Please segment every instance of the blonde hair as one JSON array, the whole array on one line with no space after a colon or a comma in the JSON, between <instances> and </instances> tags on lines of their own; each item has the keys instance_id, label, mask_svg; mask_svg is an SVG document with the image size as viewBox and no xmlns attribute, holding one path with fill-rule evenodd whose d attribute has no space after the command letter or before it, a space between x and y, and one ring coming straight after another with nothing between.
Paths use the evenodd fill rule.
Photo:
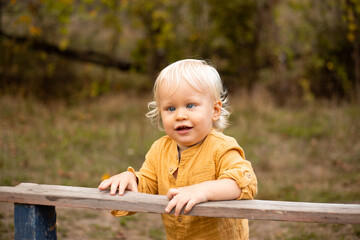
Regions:
<instances>
[{"instance_id":1,"label":"blonde hair","mask_svg":"<svg viewBox=\"0 0 360 240\"><path fill-rule=\"evenodd\" d=\"M228 118L230 114L227 108L228 99L226 90L224 88L220 77L216 69L205 61L192 59L185 59L173 63L162 70L156 79L153 90L154 96L154 100L148 104L149 111L146 115L151 121L153 125L159 127L159 129L163 130L161 123L161 118L159 106L159 86L162 86L169 90L170 95L174 93L178 88L182 80L186 80L194 89L201 92L204 89L208 89L212 98L216 101L221 101L222 105L221 110L221 114L218 120L214 122L214 128L221 131L228 126Z\"/></svg>"}]
</instances>

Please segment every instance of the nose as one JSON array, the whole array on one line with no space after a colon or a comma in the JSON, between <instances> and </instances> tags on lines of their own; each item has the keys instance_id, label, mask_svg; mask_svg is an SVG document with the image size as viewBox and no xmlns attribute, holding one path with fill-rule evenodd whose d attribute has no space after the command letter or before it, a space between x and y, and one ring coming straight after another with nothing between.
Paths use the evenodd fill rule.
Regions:
<instances>
[{"instance_id":1,"label":"nose","mask_svg":"<svg viewBox=\"0 0 360 240\"><path fill-rule=\"evenodd\" d=\"M179 108L181 109L177 109L176 114L176 120L186 120L188 117L185 109Z\"/></svg>"}]
</instances>

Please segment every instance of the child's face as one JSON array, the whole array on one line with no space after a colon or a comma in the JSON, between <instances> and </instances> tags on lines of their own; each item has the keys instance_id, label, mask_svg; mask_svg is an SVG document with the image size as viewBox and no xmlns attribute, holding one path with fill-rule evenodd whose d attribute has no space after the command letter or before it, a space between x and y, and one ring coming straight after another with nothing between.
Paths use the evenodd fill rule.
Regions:
<instances>
[{"instance_id":1,"label":"child's face","mask_svg":"<svg viewBox=\"0 0 360 240\"><path fill-rule=\"evenodd\" d=\"M211 96L209 90L205 89L200 92L196 90L186 81L182 80L179 87L174 93L170 95L167 90L160 86L159 91L159 104L162 121L164 129L168 136L176 141L181 151L182 151L204 139L211 130L213 126L213 121L216 121L220 117L221 111L221 101L214 101Z\"/></svg>"}]
</instances>

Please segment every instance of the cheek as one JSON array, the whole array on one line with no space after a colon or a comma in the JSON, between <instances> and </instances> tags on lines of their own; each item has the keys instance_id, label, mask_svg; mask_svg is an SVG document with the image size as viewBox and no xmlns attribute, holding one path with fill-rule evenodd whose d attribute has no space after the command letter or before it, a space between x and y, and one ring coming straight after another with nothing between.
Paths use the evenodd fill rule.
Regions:
<instances>
[{"instance_id":1,"label":"cheek","mask_svg":"<svg viewBox=\"0 0 360 240\"><path fill-rule=\"evenodd\" d=\"M199 114L197 114L197 116L192 118L192 122L196 124L201 125L203 127L207 128L208 126L213 124L212 115L211 113L207 112L203 112Z\"/></svg>"},{"instance_id":2,"label":"cheek","mask_svg":"<svg viewBox=\"0 0 360 240\"><path fill-rule=\"evenodd\" d=\"M165 128L170 124L171 124L171 120L169 116L166 114L161 114L161 119L162 123Z\"/></svg>"}]
</instances>

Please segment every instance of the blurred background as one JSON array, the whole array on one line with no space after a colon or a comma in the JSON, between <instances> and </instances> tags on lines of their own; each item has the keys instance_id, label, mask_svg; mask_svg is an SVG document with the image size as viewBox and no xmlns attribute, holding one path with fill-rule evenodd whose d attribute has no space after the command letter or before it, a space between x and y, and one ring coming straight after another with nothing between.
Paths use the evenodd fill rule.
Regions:
<instances>
[{"instance_id":1,"label":"blurred background","mask_svg":"<svg viewBox=\"0 0 360 240\"><path fill-rule=\"evenodd\" d=\"M181 1L159 0L30 0L24 1L0 0L0 185L15 185L22 182L96 187L101 180L124 170L130 165L137 169L141 167L145 155L152 143L165 133L153 127L145 116L148 102L152 100L152 86L159 71L172 62L186 58L205 59L212 63L218 70L230 95L232 111L230 126L224 133L236 138L252 163L259 180L259 199L322 202L360 203L360 30L360 0L332 0L322 1L300 0L187 0ZM124 218L113 218L108 212L71 209L59 209L58 214L58 235L60 239L166 239L159 216L151 214L140 214ZM250 221L251 239L360 239L360 227L356 225ZM12 205L0 203L0 239L13 239Z\"/></svg>"}]
</instances>

